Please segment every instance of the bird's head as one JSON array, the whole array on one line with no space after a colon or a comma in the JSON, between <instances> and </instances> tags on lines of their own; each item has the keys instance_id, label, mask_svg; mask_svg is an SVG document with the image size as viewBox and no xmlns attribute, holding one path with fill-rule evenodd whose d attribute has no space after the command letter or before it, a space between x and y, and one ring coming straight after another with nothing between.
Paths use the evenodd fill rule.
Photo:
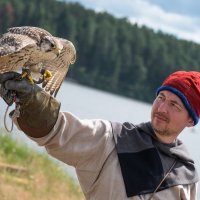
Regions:
<instances>
[{"instance_id":1,"label":"bird's head","mask_svg":"<svg viewBox=\"0 0 200 200\"><path fill-rule=\"evenodd\" d=\"M49 52L54 53L57 57L60 54L63 47L62 45L56 38L48 36L46 36L42 38L40 44L41 51L45 52Z\"/></svg>"}]
</instances>

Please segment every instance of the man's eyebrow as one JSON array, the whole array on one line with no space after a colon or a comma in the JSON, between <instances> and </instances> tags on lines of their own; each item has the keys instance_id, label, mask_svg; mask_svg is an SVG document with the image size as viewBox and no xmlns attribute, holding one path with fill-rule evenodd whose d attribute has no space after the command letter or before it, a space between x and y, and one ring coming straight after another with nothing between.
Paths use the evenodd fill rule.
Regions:
<instances>
[{"instance_id":1,"label":"man's eyebrow","mask_svg":"<svg viewBox=\"0 0 200 200\"><path fill-rule=\"evenodd\" d=\"M161 96L165 97L164 93L162 91L157 95L163 95Z\"/></svg>"},{"instance_id":2,"label":"man's eyebrow","mask_svg":"<svg viewBox=\"0 0 200 200\"><path fill-rule=\"evenodd\" d=\"M182 109L184 107L183 103L176 100L171 100L171 102L181 107Z\"/></svg>"},{"instance_id":3,"label":"man's eyebrow","mask_svg":"<svg viewBox=\"0 0 200 200\"><path fill-rule=\"evenodd\" d=\"M181 105L177 100L171 100L172 103L176 104Z\"/></svg>"},{"instance_id":4,"label":"man's eyebrow","mask_svg":"<svg viewBox=\"0 0 200 200\"><path fill-rule=\"evenodd\" d=\"M176 100L172 99L171 101L170 99L170 102L180 107L180 108L184 108L184 105L181 100L179 101L180 100Z\"/></svg>"}]
</instances>

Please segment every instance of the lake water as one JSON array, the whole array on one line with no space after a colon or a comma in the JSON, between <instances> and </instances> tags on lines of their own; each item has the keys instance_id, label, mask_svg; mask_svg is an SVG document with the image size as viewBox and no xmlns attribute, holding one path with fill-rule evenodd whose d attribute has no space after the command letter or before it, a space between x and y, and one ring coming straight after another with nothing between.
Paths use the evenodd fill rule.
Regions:
<instances>
[{"instance_id":1,"label":"lake water","mask_svg":"<svg viewBox=\"0 0 200 200\"><path fill-rule=\"evenodd\" d=\"M120 96L94 89L74 83L70 82L64 82L58 94L57 98L61 103L61 110L69 111L81 118L89 118L87 119L95 118L99 118L106 119L112 121L116 121L121 122L128 121L136 124L139 123L149 121L150 117L151 105ZM188 149L196 163L200 175L200 144L199 146L200 138L200 123L192 128L185 129L181 134L179 138L185 143ZM38 147L35 143L29 140L26 136L15 128L13 133L20 132L19 134L11 134L15 139L23 141L27 144L36 149L40 151L44 151L43 147ZM2 99L0 99L0 126L4 127L3 119L6 108L6 105ZM69 174L76 178L74 170L70 167L65 165L64 167Z\"/></svg>"}]
</instances>

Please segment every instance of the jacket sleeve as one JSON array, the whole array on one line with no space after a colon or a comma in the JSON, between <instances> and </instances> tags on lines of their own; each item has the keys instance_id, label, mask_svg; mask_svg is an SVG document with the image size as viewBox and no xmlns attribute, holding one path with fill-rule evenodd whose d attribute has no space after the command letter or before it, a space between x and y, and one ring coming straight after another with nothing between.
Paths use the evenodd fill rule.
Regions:
<instances>
[{"instance_id":1,"label":"jacket sleeve","mask_svg":"<svg viewBox=\"0 0 200 200\"><path fill-rule=\"evenodd\" d=\"M96 170L100 169L110 153L115 147L112 130L110 122L106 120L96 119L90 120L86 119L82 120L78 118L72 114L67 112L60 112L56 123L54 127L48 135L44 137L40 138L30 138L37 142L40 146L44 146L49 154L65 163L73 166L77 169L84 170Z\"/></svg>"}]
</instances>

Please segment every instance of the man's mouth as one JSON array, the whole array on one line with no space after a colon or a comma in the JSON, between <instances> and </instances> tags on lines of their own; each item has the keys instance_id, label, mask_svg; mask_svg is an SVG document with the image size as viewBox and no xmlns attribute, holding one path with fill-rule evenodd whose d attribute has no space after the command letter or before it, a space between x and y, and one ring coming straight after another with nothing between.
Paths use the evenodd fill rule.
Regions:
<instances>
[{"instance_id":1,"label":"man's mouth","mask_svg":"<svg viewBox=\"0 0 200 200\"><path fill-rule=\"evenodd\" d=\"M165 116L159 113L155 113L154 116L156 118L161 121L166 121L167 123L168 119L166 116Z\"/></svg>"}]
</instances>

